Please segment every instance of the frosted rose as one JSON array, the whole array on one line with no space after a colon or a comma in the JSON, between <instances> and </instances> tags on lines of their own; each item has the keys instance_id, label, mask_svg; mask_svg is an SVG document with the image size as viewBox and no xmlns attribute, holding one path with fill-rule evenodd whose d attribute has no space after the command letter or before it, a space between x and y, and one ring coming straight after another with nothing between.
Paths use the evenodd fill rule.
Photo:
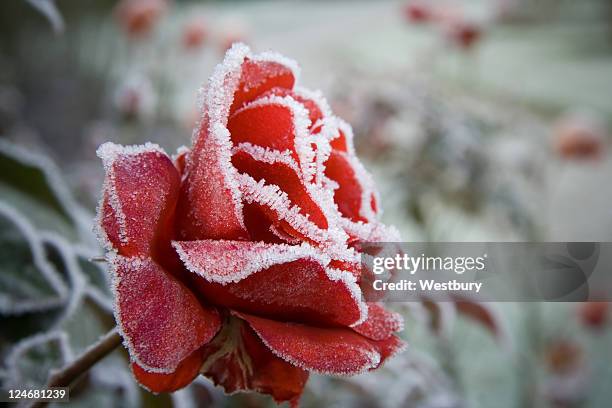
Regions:
<instances>
[{"instance_id":1,"label":"frosted rose","mask_svg":"<svg viewBox=\"0 0 612 408\"><path fill-rule=\"evenodd\" d=\"M376 368L405 345L394 333L402 329L402 318L374 303L366 303L361 297L359 253L353 247L358 240L396 240L396 233L378 222L379 205L372 181L354 154L350 126L333 116L321 94L296 87L298 68L294 62L270 52L253 56L245 45L234 45L201 94L201 118L193 136L193 147L180 151L174 162L156 145L124 147L108 143L100 147L99 156L103 159L106 177L98 215L101 235L109 251L108 258L114 279L115 317L131 357L134 375L142 385L155 392L173 391L190 383L200 373L230 392L247 389L269 394L276 400L297 403L310 372L350 376Z\"/></svg>"}]
</instances>

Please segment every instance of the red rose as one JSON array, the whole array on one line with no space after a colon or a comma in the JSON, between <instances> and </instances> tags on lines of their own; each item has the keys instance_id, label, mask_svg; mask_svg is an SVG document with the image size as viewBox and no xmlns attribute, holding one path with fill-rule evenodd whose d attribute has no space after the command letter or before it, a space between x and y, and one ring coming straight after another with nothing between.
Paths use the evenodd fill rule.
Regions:
<instances>
[{"instance_id":1,"label":"red rose","mask_svg":"<svg viewBox=\"0 0 612 408\"><path fill-rule=\"evenodd\" d=\"M134 375L142 385L155 392L173 391L189 384L200 372L228 391L253 390L271 395L276 401L298 401L310 371L327 374L351 375L379 367L385 359L404 348L404 343L393 334L402 328L402 318L377 304L363 302L358 284L360 277L359 255L352 245L358 240L394 240L397 234L377 221L379 207L373 184L354 153L350 127L332 115L321 95L295 87L298 70L295 63L271 52L252 56L246 46L234 45L217 68L201 96L201 120L194 133L192 149L181 151L174 162L156 145L124 147L108 143L98 149L107 174L98 213L101 235L109 251L108 259L114 279L115 317L131 357Z\"/></svg>"}]
</instances>

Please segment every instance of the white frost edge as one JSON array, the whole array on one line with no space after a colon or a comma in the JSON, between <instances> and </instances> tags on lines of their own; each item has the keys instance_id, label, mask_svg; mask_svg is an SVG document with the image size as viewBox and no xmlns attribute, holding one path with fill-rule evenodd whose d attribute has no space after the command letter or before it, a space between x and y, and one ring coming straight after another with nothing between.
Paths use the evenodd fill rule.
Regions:
<instances>
[{"instance_id":1,"label":"white frost edge","mask_svg":"<svg viewBox=\"0 0 612 408\"><path fill-rule=\"evenodd\" d=\"M249 256L250 262L239 272L230 276L221 276L213 274L196 266L191 260L189 255L180 241L173 241L172 244L187 269L211 282L225 285L229 283L236 283L258 272L276 265L290 262L305 258L311 259L317 262L324 268L330 263L330 258L307 243L303 243L298 246L283 244L271 244L261 243L257 250L267 247L265 252L256 256ZM228 242L222 240L210 242ZM240 253L245 253L241 249Z\"/></svg>"},{"instance_id":2,"label":"white frost edge","mask_svg":"<svg viewBox=\"0 0 612 408\"><path fill-rule=\"evenodd\" d=\"M19 373L18 364L23 355L28 349L54 341L58 343L59 348L61 355L62 365L66 364L74 358L68 339L67 335L64 331L54 330L49 332L35 335L25 338L14 345L11 349L9 354L6 359L7 373L7 378L10 378L7 388L19 388L23 384L10 384L10 380L15 381L20 378Z\"/></svg>"},{"instance_id":3,"label":"white frost edge","mask_svg":"<svg viewBox=\"0 0 612 408\"><path fill-rule=\"evenodd\" d=\"M97 206L96 219L94 225L94 231L101 245L109 251L114 249L112 244L103 228L103 209L105 197L108 197L109 203L115 214L116 220L119 230L119 239L121 243L125 245L129 244L126 215L123 211L121 201L118 196L116 188L116 178L114 165L118 158L123 157L135 156L147 153L155 153L163 156L168 157L166 153L159 145L151 143L146 143L142 145L134 145L126 146L120 145L110 142L106 142L99 147L96 152L97 156L102 160L105 173L105 177L101 196Z\"/></svg>"},{"instance_id":4,"label":"white frost edge","mask_svg":"<svg viewBox=\"0 0 612 408\"><path fill-rule=\"evenodd\" d=\"M54 195L73 222L81 239L86 242L93 244L91 237L89 226L90 226L91 214L74 199L68 187L65 183L57 166L45 156L25 149L19 146L4 140L0 140L0 150L22 163L40 170L43 174L48 184Z\"/></svg>"}]
</instances>

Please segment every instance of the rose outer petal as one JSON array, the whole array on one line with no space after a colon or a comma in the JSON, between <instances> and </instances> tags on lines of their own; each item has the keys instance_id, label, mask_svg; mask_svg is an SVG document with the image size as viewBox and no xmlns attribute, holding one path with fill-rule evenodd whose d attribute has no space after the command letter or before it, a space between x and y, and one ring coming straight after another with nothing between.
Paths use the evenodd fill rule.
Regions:
<instances>
[{"instance_id":1,"label":"rose outer petal","mask_svg":"<svg viewBox=\"0 0 612 408\"><path fill-rule=\"evenodd\" d=\"M103 159L106 175L102 202L98 209L98 217L105 244L125 256L151 256L166 250L170 242L172 230L170 224L177 200L180 181L178 172L169 157L156 145L133 146L125 147L106 142L98 150L98 155Z\"/></svg>"},{"instance_id":2,"label":"rose outer petal","mask_svg":"<svg viewBox=\"0 0 612 408\"><path fill-rule=\"evenodd\" d=\"M353 330L360 334L373 340L384 340L390 337L396 332L403 330L403 317L397 313L388 311L379 304L375 303L368 303L368 317L366 321L359 325L353 327Z\"/></svg>"},{"instance_id":3,"label":"rose outer petal","mask_svg":"<svg viewBox=\"0 0 612 408\"><path fill-rule=\"evenodd\" d=\"M288 319L322 324L351 325L366 318L366 305L361 299L361 293L353 275L348 272L331 270L325 267L330 260L306 243L299 246L235 241L211 241L172 242L187 269L204 279L196 281L207 299L218 305L284 320Z\"/></svg>"},{"instance_id":4,"label":"rose outer petal","mask_svg":"<svg viewBox=\"0 0 612 408\"><path fill-rule=\"evenodd\" d=\"M182 361L173 372L166 374L149 372L136 363L131 363L132 372L139 383L148 390L155 393L169 392L173 392L190 384L198 375L204 360L203 350L201 349L196 351Z\"/></svg>"},{"instance_id":5,"label":"rose outer petal","mask_svg":"<svg viewBox=\"0 0 612 408\"><path fill-rule=\"evenodd\" d=\"M116 303L115 317L127 348L133 361L147 371L166 374L174 373L182 361L214 337L220 327L220 319L216 310L203 307L193 293L149 258L123 257L118 255L111 259L111 271L114 283L113 288Z\"/></svg>"},{"instance_id":6,"label":"rose outer petal","mask_svg":"<svg viewBox=\"0 0 612 408\"><path fill-rule=\"evenodd\" d=\"M281 358L297 366L307 370L329 375L354 375L379 366L383 357L390 354L394 349L391 344L370 341L352 330L344 328L326 328L316 327L295 323L275 321L242 313L235 313L239 317L246 320L272 352Z\"/></svg>"}]
</instances>

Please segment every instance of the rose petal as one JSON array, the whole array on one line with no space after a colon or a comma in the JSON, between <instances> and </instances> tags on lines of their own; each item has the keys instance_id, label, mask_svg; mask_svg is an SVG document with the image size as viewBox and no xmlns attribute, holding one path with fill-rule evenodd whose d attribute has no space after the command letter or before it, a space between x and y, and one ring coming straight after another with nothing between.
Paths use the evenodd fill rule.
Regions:
<instances>
[{"instance_id":1,"label":"rose petal","mask_svg":"<svg viewBox=\"0 0 612 408\"><path fill-rule=\"evenodd\" d=\"M262 97L271 96L271 95L283 97L287 96L291 97L304 106L307 110L309 114L309 118L312 126L314 126L317 122L323 118L323 112L322 110L314 99L311 99L305 95L294 90L286 88L277 87L271 89L267 92L261 95Z\"/></svg>"},{"instance_id":2,"label":"rose petal","mask_svg":"<svg viewBox=\"0 0 612 408\"><path fill-rule=\"evenodd\" d=\"M366 306L361 300L361 294L353 276L348 272L329 269L324 267L329 263L329 258L305 243L299 246L235 241L190 241L173 243L187 269L204 278L207 281L197 281L206 298L215 304L285 320L289 319L306 322L315 322L330 324L350 325L364 320L366 316Z\"/></svg>"},{"instance_id":3,"label":"rose petal","mask_svg":"<svg viewBox=\"0 0 612 408\"><path fill-rule=\"evenodd\" d=\"M237 315L247 321L263 341L275 355L299 367L322 374L343 375L354 375L378 366L381 360L380 348L386 353L392 352L385 342L379 346L349 329L339 328L323 328L294 323L274 321L241 313Z\"/></svg>"},{"instance_id":4,"label":"rose petal","mask_svg":"<svg viewBox=\"0 0 612 408\"><path fill-rule=\"evenodd\" d=\"M359 325L352 328L360 334L373 340L383 340L388 338L393 335L393 333L403 330L403 318L397 313L385 310L380 304L374 303L368 303L368 317L366 321Z\"/></svg>"},{"instance_id":5,"label":"rose petal","mask_svg":"<svg viewBox=\"0 0 612 408\"><path fill-rule=\"evenodd\" d=\"M203 349L196 351L182 361L173 372L167 374L148 372L136 363L131 363L132 372L139 383L148 390L155 393L169 392L173 392L190 384L197 376L204 361Z\"/></svg>"},{"instance_id":6,"label":"rose petal","mask_svg":"<svg viewBox=\"0 0 612 408\"><path fill-rule=\"evenodd\" d=\"M242 63L240 80L237 88L234 94L234 98L230 112L234 112L241 107L247 102L255 99L260 95L271 89L276 87L289 89L293 88L296 79L292 67L283 64L277 61L263 60L254 61L248 58Z\"/></svg>"},{"instance_id":7,"label":"rose petal","mask_svg":"<svg viewBox=\"0 0 612 408\"><path fill-rule=\"evenodd\" d=\"M241 195L235 180L237 174L230 162L232 145L227 127L228 115L241 74L241 67L250 50L242 44L235 44L226 54L223 62L217 66L205 89L200 95L201 117L195 131L194 141L191 153L187 156L186 169L186 176L182 185L179 203L177 210L178 218L178 234L184 239L248 239L248 234L243 223Z\"/></svg>"},{"instance_id":8,"label":"rose petal","mask_svg":"<svg viewBox=\"0 0 612 408\"><path fill-rule=\"evenodd\" d=\"M355 222L361 221L367 223L367 219L361 215L363 192L360 184L357 179L354 171L348 160L346 153L332 151L328 160L325 164L325 176L338 183L338 187L334 193L334 200L341 214Z\"/></svg>"},{"instance_id":9,"label":"rose petal","mask_svg":"<svg viewBox=\"0 0 612 408\"><path fill-rule=\"evenodd\" d=\"M187 161L187 176L183 182L177 211L180 236L185 239L247 239L248 235L243 222L242 207L239 190L235 180L236 172L230 162L231 152L231 146L228 131L219 124L211 129L205 124L200 129L198 139ZM225 211L218 211L221 207Z\"/></svg>"},{"instance_id":10,"label":"rose petal","mask_svg":"<svg viewBox=\"0 0 612 408\"><path fill-rule=\"evenodd\" d=\"M349 146L346 135L345 134L342 130L339 130L336 137L331 140L330 142L332 149L333 149L340 152L348 152L349 148Z\"/></svg>"},{"instance_id":11,"label":"rose petal","mask_svg":"<svg viewBox=\"0 0 612 408\"><path fill-rule=\"evenodd\" d=\"M253 150L243 150L235 153L231 161L239 172L247 174L258 182L263 180L265 184L278 186L280 190L286 193L291 203L299 207L301 213L320 228L324 229L328 228L328 221L320 205L315 201L302 180L301 181L299 170L289 162L279 160L273 161L273 159L267 161L260 155L256 155Z\"/></svg>"},{"instance_id":12,"label":"rose petal","mask_svg":"<svg viewBox=\"0 0 612 408\"><path fill-rule=\"evenodd\" d=\"M228 129L230 133L232 142L236 145L244 142L280 151L290 150L295 153L295 146L296 130L294 124L294 114L290 107L285 104L273 102L266 99L265 103L261 100L256 103L252 103L234 113L231 117L228 123Z\"/></svg>"},{"instance_id":13,"label":"rose petal","mask_svg":"<svg viewBox=\"0 0 612 408\"><path fill-rule=\"evenodd\" d=\"M217 312L213 309L204 308L198 301L193 293L175 278L166 273L159 265L150 259L144 258L115 256L111 261L111 271L114 283L113 288L116 302L115 317L122 333L123 338L133 360L144 369L150 372L170 374L175 371L181 362L213 337L220 327L220 320Z\"/></svg>"},{"instance_id":14,"label":"rose petal","mask_svg":"<svg viewBox=\"0 0 612 408\"><path fill-rule=\"evenodd\" d=\"M381 356L379 364L376 366L371 368L372 371L382 366L385 362L387 360L402 352L407 348L407 344L395 335L394 335L386 339L378 341L370 340L370 342L377 350Z\"/></svg>"},{"instance_id":15,"label":"rose petal","mask_svg":"<svg viewBox=\"0 0 612 408\"><path fill-rule=\"evenodd\" d=\"M308 372L292 365L277 357L267 348L244 322L234 317L229 317L220 333L203 349L207 357L201 372L216 384L222 386L227 393L231 393L241 390L251 390L271 395L277 403L289 400L293 405L299 399L308 378Z\"/></svg>"},{"instance_id":16,"label":"rose petal","mask_svg":"<svg viewBox=\"0 0 612 408\"><path fill-rule=\"evenodd\" d=\"M156 145L133 146L125 147L106 142L97 151L98 155L103 161L106 173L103 197L99 210L98 217L106 244L125 256L151 256L169 244L172 232L169 222L172 218L176 203L180 182L179 175L170 158Z\"/></svg>"}]
</instances>

